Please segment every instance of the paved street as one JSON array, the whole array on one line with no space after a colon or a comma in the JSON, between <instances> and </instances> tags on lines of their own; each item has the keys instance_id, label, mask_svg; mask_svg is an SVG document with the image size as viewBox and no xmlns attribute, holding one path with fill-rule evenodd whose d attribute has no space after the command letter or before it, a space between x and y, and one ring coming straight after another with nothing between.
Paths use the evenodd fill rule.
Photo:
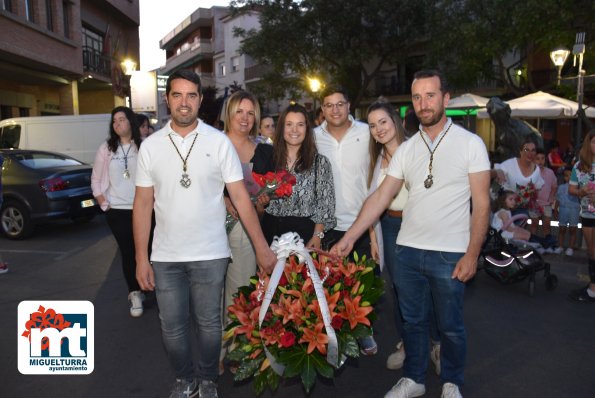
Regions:
<instances>
[{"instance_id":1,"label":"paved street","mask_svg":"<svg viewBox=\"0 0 595 398\"><path fill-rule=\"evenodd\" d=\"M10 264L10 272L0 276L0 351L3 357L0 372L0 397L146 397L167 397L173 378L161 344L157 309L154 304L141 319L133 319L128 314L125 283L121 271L115 242L101 216L86 226L67 223L43 226L31 240L16 242L0 238L0 253ZM468 288L466 299L466 320L469 344L466 384L462 390L465 397L592 397L595 393L595 305L572 303L565 298L569 290L585 284L586 264L584 251L579 251L573 258L551 255L546 257L559 279L559 287L553 292L546 291L543 281L539 277L535 297L529 297L526 282L503 287L482 271ZM89 376L24 376L17 371L17 306L21 300L91 300L95 307L95 371ZM401 371L385 370L384 361L395 345L391 295L387 294L378 308L379 318L374 327L380 348L378 356L348 362L332 382L319 379L310 397L382 397L401 375ZM229 373L219 379L219 397L253 397L251 384L235 385ZM288 382L281 385L277 394L265 393L264 397L305 397L298 382ZM440 397L440 381L430 367L427 377L427 397Z\"/></svg>"}]
</instances>

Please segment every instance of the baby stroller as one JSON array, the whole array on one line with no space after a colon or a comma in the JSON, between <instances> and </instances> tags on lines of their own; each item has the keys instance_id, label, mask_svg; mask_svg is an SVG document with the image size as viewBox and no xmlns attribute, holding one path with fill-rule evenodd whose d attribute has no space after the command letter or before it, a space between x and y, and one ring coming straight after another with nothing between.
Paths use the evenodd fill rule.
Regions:
<instances>
[{"instance_id":1,"label":"baby stroller","mask_svg":"<svg viewBox=\"0 0 595 398\"><path fill-rule=\"evenodd\" d=\"M553 290L557 286L558 280L557 276L550 273L550 264L545 262L541 254L538 250L540 246L536 244L524 241L508 240L503 237L500 231L490 227L479 258L479 269L483 268L487 274L503 284L509 284L522 281L528 278L528 283L529 295L533 297L535 290L535 277L538 272L543 271L547 290ZM527 215L518 215L511 218L508 223L503 226L502 230L505 230L511 222L518 220L526 220Z\"/></svg>"}]
</instances>

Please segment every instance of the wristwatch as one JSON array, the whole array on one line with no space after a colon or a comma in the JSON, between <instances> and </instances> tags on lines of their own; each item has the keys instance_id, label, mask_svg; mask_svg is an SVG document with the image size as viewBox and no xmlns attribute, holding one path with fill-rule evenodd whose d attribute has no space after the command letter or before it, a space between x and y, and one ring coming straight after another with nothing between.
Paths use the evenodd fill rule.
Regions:
<instances>
[{"instance_id":1,"label":"wristwatch","mask_svg":"<svg viewBox=\"0 0 595 398\"><path fill-rule=\"evenodd\" d=\"M323 239L325 235L324 232L320 231L321 232L316 232L312 235L316 237L317 237L321 239Z\"/></svg>"}]
</instances>

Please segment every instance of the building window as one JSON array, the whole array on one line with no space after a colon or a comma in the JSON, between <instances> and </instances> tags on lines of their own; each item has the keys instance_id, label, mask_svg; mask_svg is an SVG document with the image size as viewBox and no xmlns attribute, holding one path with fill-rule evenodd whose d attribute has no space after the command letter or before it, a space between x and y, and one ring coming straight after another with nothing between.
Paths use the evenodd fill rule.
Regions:
<instances>
[{"instance_id":1,"label":"building window","mask_svg":"<svg viewBox=\"0 0 595 398\"><path fill-rule=\"evenodd\" d=\"M54 32L53 15L52 4L52 0L46 0L46 17L47 29Z\"/></svg>"},{"instance_id":2,"label":"building window","mask_svg":"<svg viewBox=\"0 0 595 398\"><path fill-rule=\"evenodd\" d=\"M19 109L19 116L22 117L26 117L30 116L30 112L29 108L25 108L21 107Z\"/></svg>"},{"instance_id":3,"label":"building window","mask_svg":"<svg viewBox=\"0 0 595 398\"><path fill-rule=\"evenodd\" d=\"M226 76L226 69L225 62L220 62L219 64L218 62L218 66L217 70L218 76L222 77Z\"/></svg>"},{"instance_id":4,"label":"building window","mask_svg":"<svg viewBox=\"0 0 595 398\"><path fill-rule=\"evenodd\" d=\"M240 67L240 61L239 56L236 56L231 58L231 68L233 72L235 72L239 71Z\"/></svg>"},{"instance_id":5,"label":"building window","mask_svg":"<svg viewBox=\"0 0 595 398\"><path fill-rule=\"evenodd\" d=\"M67 38L71 38L70 19L70 14L71 10L70 3L69 1L63 1L63 20L64 36Z\"/></svg>"},{"instance_id":6,"label":"building window","mask_svg":"<svg viewBox=\"0 0 595 398\"><path fill-rule=\"evenodd\" d=\"M104 76L111 76L111 59L109 55L109 45L104 43L104 35L83 25L82 30L83 60L83 70L98 73Z\"/></svg>"},{"instance_id":7,"label":"building window","mask_svg":"<svg viewBox=\"0 0 595 398\"><path fill-rule=\"evenodd\" d=\"M26 19L31 22L35 22L33 4L33 0L25 0L25 7L26 15Z\"/></svg>"},{"instance_id":8,"label":"building window","mask_svg":"<svg viewBox=\"0 0 595 398\"><path fill-rule=\"evenodd\" d=\"M103 53L103 37L102 35L83 26L82 31L83 46L98 53Z\"/></svg>"},{"instance_id":9,"label":"building window","mask_svg":"<svg viewBox=\"0 0 595 398\"><path fill-rule=\"evenodd\" d=\"M12 12L12 0L2 0L2 9L8 11L8 12Z\"/></svg>"},{"instance_id":10,"label":"building window","mask_svg":"<svg viewBox=\"0 0 595 398\"><path fill-rule=\"evenodd\" d=\"M6 119L8 118L12 118L12 107L7 105L1 105L0 108L0 120Z\"/></svg>"}]
</instances>

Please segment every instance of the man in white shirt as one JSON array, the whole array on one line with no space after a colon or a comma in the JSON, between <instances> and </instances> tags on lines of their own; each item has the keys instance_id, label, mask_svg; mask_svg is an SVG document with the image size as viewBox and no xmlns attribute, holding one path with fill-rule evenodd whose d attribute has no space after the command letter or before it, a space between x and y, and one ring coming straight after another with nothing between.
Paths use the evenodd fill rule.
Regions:
<instances>
[{"instance_id":1,"label":"man in white shirt","mask_svg":"<svg viewBox=\"0 0 595 398\"><path fill-rule=\"evenodd\" d=\"M169 77L166 88L167 103L171 113L171 121L163 128L146 139L140 148L137 168L136 191L133 209L133 222L137 267L136 276L142 290L155 290L159 307L163 341L168 357L176 375L176 380L170 397L185 397L190 396L217 397L216 383L221 343L221 295L230 254L225 227L225 208L223 192L225 186L253 243L260 266L269 273L276 263L276 257L267 244L262 233L257 215L244 185L241 166L234 147L226 136L197 118L202 97L200 77L192 71L180 70ZM199 355L196 370L192 361L191 318L196 322ZM150 263L148 256L148 245L153 207L155 211L156 222Z\"/></svg>"},{"instance_id":2,"label":"man in white shirt","mask_svg":"<svg viewBox=\"0 0 595 398\"><path fill-rule=\"evenodd\" d=\"M370 159L369 150L370 133L367 124L356 121L350 114L350 105L347 93L341 86L328 86L322 94L321 108L325 119L315 130L315 138L318 151L329 159L332 169L336 203L335 207L336 227L328 232L316 235L323 240L321 246L325 249L339 240L354 221L367 195L367 187L368 171ZM365 234L353 246L359 257L371 258L370 241L369 234ZM378 348L373 336L367 336L359 339L360 351L363 355L375 355Z\"/></svg>"},{"instance_id":3,"label":"man in white shirt","mask_svg":"<svg viewBox=\"0 0 595 398\"><path fill-rule=\"evenodd\" d=\"M399 398L418 397L425 393L425 376L427 367L430 307L433 303L441 338L441 377L443 384L442 397L461 397L459 388L462 384L466 352L466 336L463 321L463 300L465 284L476 272L478 256L485 237L489 219L489 198L490 164L484 143L479 137L454 124L444 113L450 97L444 80L438 71L429 70L415 73L412 85L412 101L416 114L420 121L420 132L400 146L390 162L387 176L378 189L366 201L356 221L332 250L341 255L348 253L356 240L380 215L399 191L404 182L408 187L409 198L403 212L403 223L397 239L396 258L397 266L393 281L397 287L400 307L404 322L404 342L406 354L402 379L386 394L384 398ZM470 212L470 198L474 204Z\"/></svg>"},{"instance_id":4,"label":"man in white shirt","mask_svg":"<svg viewBox=\"0 0 595 398\"><path fill-rule=\"evenodd\" d=\"M338 86L330 86L322 94L322 108L325 119L320 126L315 129L315 138L318 151L330 160L332 168L336 202L335 213L337 224L335 228L324 234L323 247L339 240L354 221L367 195L367 183L369 164L369 145L370 135L368 125L355 120L349 113L350 104L346 91ZM369 237L367 234L355 244L354 249L360 257L364 254L370 257Z\"/></svg>"}]
</instances>

